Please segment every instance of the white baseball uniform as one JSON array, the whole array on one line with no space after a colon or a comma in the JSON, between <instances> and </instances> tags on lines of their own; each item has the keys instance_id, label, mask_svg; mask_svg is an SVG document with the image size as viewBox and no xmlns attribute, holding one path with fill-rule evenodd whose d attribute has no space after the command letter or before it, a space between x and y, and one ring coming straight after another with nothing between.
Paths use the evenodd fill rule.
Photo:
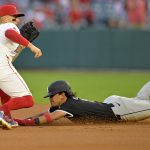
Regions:
<instances>
[{"instance_id":1,"label":"white baseball uniform","mask_svg":"<svg viewBox=\"0 0 150 150\"><path fill-rule=\"evenodd\" d=\"M13 98L16 97L21 97L27 95L31 95L31 93L28 87L23 79L14 67L12 63L12 59L16 54L15 50L16 50L19 45L19 44L16 43L8 39L5 35L5 31L9 29L12 29L20 33L19 29L18 28L15 24L11 23L7 23L3 24L0 24L0 89L1 89L8 95Z\"/></svg>"},{"instance_id":2,"label":"white baseball uniform","mask_svg":"<svg viewBox=\"0 0 150 150\"><path fill-rule=\"evenodd\" d=\"M112 103L114 106L112 109L115 115L119 115L121 119L122 120L129 121L133 121L142 120L148 118L150 118L150 80L148 83L144 85L138 93L136 97L132 98L123 97L121 96L113 95L109 97L104 100L104 103Z\"/></svg>"}]
</instances>

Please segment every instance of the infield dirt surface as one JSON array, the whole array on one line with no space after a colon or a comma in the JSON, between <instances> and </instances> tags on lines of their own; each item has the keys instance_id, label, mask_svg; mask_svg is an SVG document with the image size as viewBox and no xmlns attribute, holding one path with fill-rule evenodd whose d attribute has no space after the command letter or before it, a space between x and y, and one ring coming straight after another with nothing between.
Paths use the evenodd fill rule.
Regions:
<instances>
[{"instance_id":1,"label":"infield dirt surface","mask_svg":"<svg viewBox=\"0 0 150 150\"><path fill-rule=\"evenodd\" d=\"M150 119L138 122L130 123L113 123L91 124L81 125L73 124L66 119L62 119L49 126L24 127L20 126L10 130L6 130L0 129L0 150L150 150ZM14 111L12 113L14 117L19 118L25 118L34 115L34 114L46 111L48 109L48 105L40 105L36 104L35 106L31 108Z\"/></svg>"}]
</instances>

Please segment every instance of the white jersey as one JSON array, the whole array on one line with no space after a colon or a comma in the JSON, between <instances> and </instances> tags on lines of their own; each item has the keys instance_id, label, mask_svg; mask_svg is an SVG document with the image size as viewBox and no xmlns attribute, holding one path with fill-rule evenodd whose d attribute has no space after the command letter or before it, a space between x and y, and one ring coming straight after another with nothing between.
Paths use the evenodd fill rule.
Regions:
<instances>
[{"instance_id":1,"label":"white jersey","mask_svg":"<svg viewBox=\"0 0 150 150\"><path fill-rule=\"evenodd\" d=\"M17 97L21 97L27 95L31 95L31 93L28 87L23 79L20 75L15 68L12 63L12 59L15 55L16 53L15 51L19 45L19 44L16 43L8 39L5 35L6 30L11 29L15 30L16 31L20 34L20 32L18 28L15 24L11 23L6 23L4 24L0 24L0 89L12 98Z\"/></svg>"},{"instance_id":2,"label":"white jersey","mask_svg":"<svg viewBox=\"0 0 150 150\"><path fill-rule=\"evenodd\" d=\"M5 35L6 30L11 29L15 30L16 31L20 34L20 32L18 28L15 24L11 23L3 23L5 24L0 24L0 57L3 55L7 56L6 55L10 58L9 59L13 60L12 59L12 56L13 58L16 54L15 50L16 50L19 45L19 44L12 41L8 39Z\"/></svg>"}]
</instances>

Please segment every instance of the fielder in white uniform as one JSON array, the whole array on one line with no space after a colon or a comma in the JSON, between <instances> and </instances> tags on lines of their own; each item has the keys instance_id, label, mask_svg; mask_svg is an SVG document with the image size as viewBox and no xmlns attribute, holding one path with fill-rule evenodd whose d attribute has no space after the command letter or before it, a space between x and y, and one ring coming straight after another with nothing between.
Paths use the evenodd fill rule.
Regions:
<instances>
[{"instance_id":1,"label":"fielder in white uniform","mask_svg":"<svg viewBox=\"0 0 150 150\"><path fill-rule=\"evenodd\" d=\"M0 108L0 110L4 112L4 114L9 116L10 118L11 116L10 111L13 110L29 107L33 106L34 102L32 95L28 87L23 79L20 75L15 68L12 63L13 60L24 47L28 47L35 55L35 58L39 58L42 54L41 50L37 47L35 46L22 36L21 37L20 32L17 26L17 25L20 21L19 17L21 17L25 15L17 13L17 8L13 5L3 5L1 6L0 7L0 91L1 89L0 95L2 103L2 105Z\"/></svg>"}]
</instances>

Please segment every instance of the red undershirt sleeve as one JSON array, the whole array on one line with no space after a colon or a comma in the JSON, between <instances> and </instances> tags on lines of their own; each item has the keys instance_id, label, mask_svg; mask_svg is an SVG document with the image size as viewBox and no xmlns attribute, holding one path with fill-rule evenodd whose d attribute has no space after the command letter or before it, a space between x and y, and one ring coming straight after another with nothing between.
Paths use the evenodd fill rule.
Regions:
<instances>
[{"instance_id":1,"label":"red undershirt sleeve","mask_svg":"<svg viewBox=\"0 0 150 150\"><path fill-rule=\"evenodd\" d=\"M5 35L7 38L14 42L24 46L27 47L29 43L30 42L26 39L16 31L12 29L8 29L7 31L6 29Z\"/></svg>"}]
</instances>

